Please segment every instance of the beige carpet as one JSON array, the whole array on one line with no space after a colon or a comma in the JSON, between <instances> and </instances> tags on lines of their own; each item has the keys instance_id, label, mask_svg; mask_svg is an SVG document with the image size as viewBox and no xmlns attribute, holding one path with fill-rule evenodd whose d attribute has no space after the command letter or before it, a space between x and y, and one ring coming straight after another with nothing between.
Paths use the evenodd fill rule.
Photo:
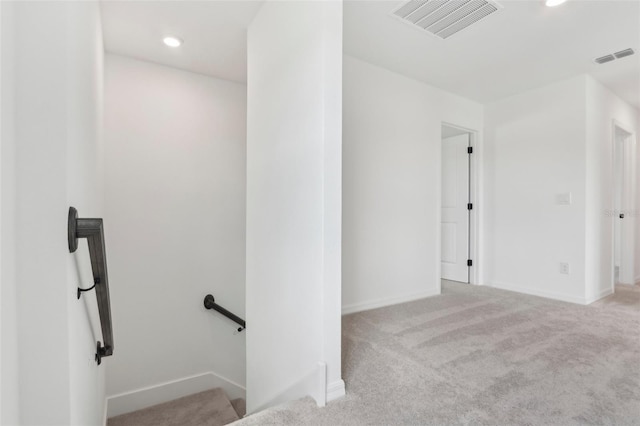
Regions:
<instances>
[{"instance_id":1,"label":"beige carpet","mask_svg":"<svg viewBox=\"0 0 640 426\"><path fill-rule=\"evenodd\" d=\"M625 285L621 284L616 286L615 293L592 304L595 307L603 307L605 308L609 306L617 310L623 310L636 311L640 310L640 285Z\"/></svg>"},{"instance_id":2,"label":"beige carpet","mask_svg":"<svg viewBox=\"0 0 640 426\"><path fill-rule=\"evenodd\" d=\"M637 287L622 288L614 295L591 306L581 306L483 287L448 283L443 286L443 295L391 307L350 315L343 318L343 375L347 388L347 396L320 410L309 397L239 420L238 425L640 425L640 294Z\"/></svg>"},{"instance_id":3,"label":"beige carpet","mask_svg":"<svg viewBox=\"0 0 640 426\"><path fill-rule=\"evenodd\" d=\"M218 388L189 396L134 412L114 417L108 419L107 426L221 426L231 423L239 418L233 406L222 389ZM240 409L244 410L244 401L233 400Z\"/></svg>"}]
</instances>

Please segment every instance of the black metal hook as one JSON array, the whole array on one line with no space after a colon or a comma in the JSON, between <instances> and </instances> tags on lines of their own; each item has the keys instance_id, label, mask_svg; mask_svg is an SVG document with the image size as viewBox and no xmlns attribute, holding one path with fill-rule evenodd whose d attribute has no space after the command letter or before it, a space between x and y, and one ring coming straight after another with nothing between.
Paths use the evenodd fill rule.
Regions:
<instances>
[{"instance_id":1,"label":"black metal hook","mask_svg":"<svg viewBox=\"0 0 640 426\"><path fill-rule=\"evenodd\" d=\"M85 289L83 289L79 287L77 289L77 297L78 301L80 299L83 292L87 292L93 290L100 282L99 278L96 278L94 281L94 285L89 288Z\"/></svg>"}]
</instances>

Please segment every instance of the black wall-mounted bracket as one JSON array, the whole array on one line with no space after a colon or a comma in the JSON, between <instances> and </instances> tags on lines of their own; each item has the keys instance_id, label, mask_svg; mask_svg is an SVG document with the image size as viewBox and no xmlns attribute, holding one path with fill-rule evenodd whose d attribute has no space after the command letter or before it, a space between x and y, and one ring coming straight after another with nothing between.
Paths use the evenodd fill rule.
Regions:
<instances>
[{"instance_id":1,"label":"black wall-mounted bracket","mask_svg":"<svg viewBox=\"0 0 640 426\"><path fill-rule=\"evenodd\" d=\"M99 366L101 363L102 357L111 355L113 353L108 353L106 347L102 346L102 343L98 341L96 347L95 361Z\"/></svg>"}]
</instances>

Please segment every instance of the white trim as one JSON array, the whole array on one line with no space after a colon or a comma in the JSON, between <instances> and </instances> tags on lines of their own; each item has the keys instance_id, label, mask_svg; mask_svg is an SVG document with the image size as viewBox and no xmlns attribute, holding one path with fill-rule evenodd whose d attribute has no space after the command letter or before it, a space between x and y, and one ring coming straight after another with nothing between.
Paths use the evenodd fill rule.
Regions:
<instances>
[{"instance_id":1,"label":"white trim","mask_svg":"<svg viewBox=\"0 0 640 426\"><path fill-rule=\"evenodd\" d=\"M471 196L473 207L471 214L470 246L471 250L471 258L473 262L470 273L470 283L476 285L483 285L483 261L482 253L483 231L484 194L483 167L484 146L482 139L483 135L482 131L475 130L471 132L471 144L473 148L473 153L471 159L471 171L472 175Z\"/></svg>"},{"instance_id":2,"label":"white trim","mask_svg":"<svg viewBox=\"0 0 640 426\"><path fill-rule=\"evenodd\" d=\"M105 397L103 405L103 420L102 424L103 426L107 426L107 422L108 418L107 413L108 399L109 398Z\"/></svg>"},{"instance_id":3,"label":"white trim","mask_svg":"<svg viewBox=\"0 0 640 426\"><path fill-rule=\"evenodd\" d=\"M322 362L318 362L317 371L317 382L315 392L311 396L315 399L318 406L321 407L325 407L327 402L327 383L326 376L327 372L326 363Z\"/></svg>"},{"instance_id":4,"label":"white trim","mask_svg":"<svg viewBox=\"0 0 640 426\"><path fill-rule=\"evenodd\" d=\"M245 387L213 372L207 372L199 374L165 382L121 393L107 397L107 417L112 417L173 400L188 395L219 387L224 389L229 399L246 398L246 391Z\"/></svg>"},{"instance_id":5,"label":"white trim","mask_svg":"<svg viewBox=\"0 0 640 426\"><path fill-rule=\"evenodd\" d=\"M345 388L345 384L343 380L339 380L332 383L327 386L326 395L326 401L329 402L344 397L346 394Z\"/></svg>"},{"instance_id":6,"label":"white trim","mask_svg":"<svg viewBox=\"0 0 640 426\"><path fill-rule=\"evenodd\" d=\"M538 290L505 283L491 282L486 284L488 286L499 289L535 296L583 305L587 304L586 298L582 297L578 297L552 292Z\"/></svg>"},{"instance_id":7,"label":"white trim","mask_svg":"<svg viewBox=\"0 0 640 426\"><path fill-rule=\"evenodd\" d=\"M441 294L440 287L439 285L438 288L429 290L424 292L417 293L396 297L378 299L342 306L342 315L345 315L358 312L379 308L413 301Z\"/></svg>"},{"instance_id":8,"label":"white trim","mask_svg":"<svg viewBox=\"0 0 640 426\"><path fill-rule=\"evenodd\" d=\"M587 305L595 302L610 295L614 293L614 289L610 288L606 288L606 289L601 290L599 294L593 297L589 298L586 299L586 303Z\"/></svg>"},{"instance_id":9,"label":"white trim","mask_svg":"<svg viewBox=\"0 0 640 426\"><path fill-rule=\"evenodd\" d=\"M487 286L503 290L551 299L571 303L582 305L588 305L597 301L614 293L613 288L607 288L600 291L596 296L590 297L578 297L551 292L543 291L503 283L493 282L491 283L487 283Z\"/></svg>"}]
</instances>

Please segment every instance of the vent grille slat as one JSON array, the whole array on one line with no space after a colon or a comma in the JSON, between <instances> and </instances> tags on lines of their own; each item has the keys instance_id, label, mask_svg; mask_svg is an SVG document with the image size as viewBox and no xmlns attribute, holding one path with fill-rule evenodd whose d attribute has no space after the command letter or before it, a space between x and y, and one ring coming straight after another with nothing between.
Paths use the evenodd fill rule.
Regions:
<instances>
[{"instance_id":1,"label":"vent grille slat","mask_svg":"<svg viewBox=\"0 0 640 426\"><path fill-rule=\"evenodd\" d=\"M444 19L448 17L454 13L467 2L459 1L449 1L446 5L442 7L432 14L417 23L420 27L427 29L431 26Z\"/></svg>"},{"instance_id":2,"label":"vent grille slat","mask_svg":"<svg viewBox=\"0 0 640 426\"><path fill-rule=\"evenodd\" d=\"M429 0L412 0L407 3L395 12L396 15L402 18L405 18L412 13L417 9L423 6Z\"/></svg>"},{"instance_id":3,"label":"vent grille slat","mask_svg":"<svg viewBox=\"0 0 640 426\"><path fill-rule=\"evenodd\" d=\"M437 34L439 36L444 39L448 38L456 33L485 18L499 9L490 4L487 4L471 15L468 16L459 22L449 27Z\"/></svg>"},{"instance_id":4,"label":"vent grille slat","mask_svg":"<svg viewBox=\"0 0 640 426\"><path fill-rule=\"evenodd\" d=\"M436 11L442 6L447 3L448 0L432 0L425 2L425 4L410 15L406 18L412 23L416 24L415 23L423 19Z\"/></svg>"},{"instance_id":5,"label":"vent grille slat","mask_svg":"<svg viewBox=\"0 0 640 426\"><path fill-rule=\"evenodd\" d=\"M459 9L455 12L450 15L446 18L441 20L429 28L429 30L436 34L445 29L453 25L457 22L461 22L486 4L480 0L472 0L463 7Z\"/></svg>"}]
</instances>

